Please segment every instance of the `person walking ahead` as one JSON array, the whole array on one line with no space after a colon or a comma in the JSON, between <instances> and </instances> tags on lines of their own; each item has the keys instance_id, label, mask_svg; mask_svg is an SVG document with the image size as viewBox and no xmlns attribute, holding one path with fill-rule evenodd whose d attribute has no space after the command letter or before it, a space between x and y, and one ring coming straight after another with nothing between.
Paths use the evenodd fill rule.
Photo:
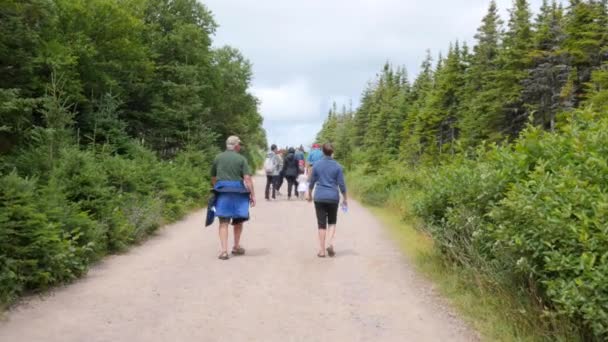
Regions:
<instances>
[{"instance_id":1,"label":"person walking ahead","mask_svg":"<svg viewBox=\"0 0 608 342\"><path fill-rule=\"evenodd\" d=\"M288 200L291 199L292 188L296 197L298 197L297 190L296 180L298 175L299 171L298 161L295 156L295 148L289 148L288 153L284 160L283 173L288 183L288 188L287 192L288 196Z\"/></svg>"},{"instance_id":2,"label":"person walking ahead","mask_svg":"<svg viewBox=\"0 0 608 342\"><path fill-rule=\"evenodd\" d=\"M309 167L313 167L314 163L322 159L323 158L323 154L320 149L320 145L316 143L312 145L312 149L307 159L307 160Z\"/></svg>"},{"instance_id":3,"label":"person walking ahead","mask_svg":"<svg viewBox=\"0 0 608 342\"><path fill-rule=\"evenodd\" d=\"M277 154L277 147L274 143L271 147L271 151L267 154L266 159L264 163L264 167L266 174L267 179L266 183L265 192L265 199L270 201L270 189L272 186L272 199L276 199L277 181L277 177L279 176L281 164L280 158Z\"/></svg>"},{"instance_id":4,"label":"person walking ahead","mask_svg":"<svg viewBox=\"0 0 608 342\"><path fill-rule=\"evenodd\" d=\"M224 260L229 259L228 250L228 227L231 222L234 228L234 245L232 251L232 255L241 255L245 254L245 250L240 244L240 240L243 229L243 223L249 219L249 206L255 207L255 197L253 183L249 166L246 159L238 153L241 149L241 140L236 136L230 136L226 142L226 151L217 155L213 163L211 170L212 183L217 196L215 205L216 209L215 215L219 218L219 235L221 247L221 253L218 258Z\"/></svg>"},{"instance_id":5,"label":"person walking ahead","mask_svg":"<svg viewBox=\"0 0 608 342\"><path fill-rule=\"evenodd\" d=\"M333 152L333 148L331 144L324 144L322 149L324 155L322 159L315 162L309 184L309 190L307 194L307 200L311 202L313 189L314 189L314 202L318 225L318 233L320 249L317 255L319 257L325 257L325 249L331 258L335 255L334 242L337 219L337 214L341 192L343 197L343 206L347 207L347 195L342 166L332 158ZM327 234L329 239L326 250L326 240Z\"/></svg>"}]
</instances>

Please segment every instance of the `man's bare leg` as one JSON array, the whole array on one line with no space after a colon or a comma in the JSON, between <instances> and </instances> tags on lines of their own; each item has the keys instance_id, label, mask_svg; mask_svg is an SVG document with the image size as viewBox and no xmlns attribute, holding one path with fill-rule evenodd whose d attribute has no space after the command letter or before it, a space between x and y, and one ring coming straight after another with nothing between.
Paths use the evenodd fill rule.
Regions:
<instances>
[{"instance_id":1,"label":"man's bare leg","mask_svg":"<svg viewBox=\"0 0 608 342\"><path fill-rule=\"evenodd\" d=\"M234 249L237 249L239 246L240 248L240 240L243 229L243 223L239 223L234 225Z\"/></svg>"},{"instance_id":2,"label":"man's bare leg","mask_svg":"<svg viewBox=\"0 0 608 342\"><path fill-rule=\"evenodd\" d=\"M224 222L220 222L219 231L219 235L221 247L222 254L227 253L228 247L228 229L229 223L228 221Z\"/></svg>"}]
</instances>

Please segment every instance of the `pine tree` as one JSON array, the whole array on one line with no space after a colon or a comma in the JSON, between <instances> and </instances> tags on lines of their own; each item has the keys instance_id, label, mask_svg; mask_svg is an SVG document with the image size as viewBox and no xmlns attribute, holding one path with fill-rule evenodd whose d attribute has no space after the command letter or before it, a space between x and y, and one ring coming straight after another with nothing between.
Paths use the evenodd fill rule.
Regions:
<instances>
[{"instance_id":1,"label":"pine tree","mask_svg":"<svg viewBox=\"0 0 608 342\"><path fill-rule=\"evenodd\" d=\"M368 83L367 87L366 87L361 96L361 103L355 114L353 125L354 133L354 138L353 140L354 146L361 147L359 146L364 146L365 138L368 129L371 106L373 98L373 93L374 91L372 83Z\"/></svg>"},{"instance_id":2,"label":"pine tree","mask_svg":"<svg viewBox=\"0 0 608 342\"><path fill-rule=\"evenodd\" d=\"M329 111L326 119L324 122L320 131L316 137L316 141L323 143L334 143L336 139L336 132L338 125L338 114L336 108L336 103L334 102L331 109Z\"/></svg>"},{"instance_id":3,"label":"pine tree","mask_svg":"<svg viewBox=\"0 0 608 342\"><path fill-rule=\"evenodd\" d=\"M564 18L564 28L565 38L562 44L562 50L569 58L570 65L577 71L570 72L570 78L572 82L573 106L576 106L584 96L584 84L590 81L593 70L599 67L605 59L601 53L606 35L606 15L604 6L602 2L595 1L571 0L569 8ZM576 73L576 79L571 78Z\"/></svg>"},{"instance_id":4,"label":"pine tree","mask_svg":"<svg viewBox=\"0 0 608 342\"><path fill-rule=\"evenodd\" d=\"M421 70L414 82L411 88L409 99L410 106L403 125L402 139L402 143L400 147L400 157L405 160L411 162L416 162L422 153L421 137L417 135L416 128L420 119L422 111L427 99L427 97L433 88L434 80L434 76L431 53L428 50L426 57L421 66Z\"/></svg>"},{"instance_id":5,"label":"pine tree","mask_svg":"<svg viewBox=\"0 0 608 342\"><path fill-rule=\"evenodd\" d=\"M604 111L608 109L608 61L606 61L606 56L608 56L608 0L602 0L597 5L598 16L599 16L598 22L599 26L603 28L602 37L600 43L600 51L599 51L602 61L602 65L597 69L592 72L591 79L585 86L586 93L586 103L592 106L596 110Z\"/></svg>"},{"instance_id":6,"label":"pine tree","mask_svg":"<svg viewBox=\"0 0 608 342\"><path fill-rule=\"evenodd\" d=\"M500 90L503 114L501 119L503 120L498 129L507 133L514 138L523 127L527 116L527 112L521 98L522 86L522 82L526 77L528 73L527 71L531 63L528 54L532 47L532 35L531 14L527 0L514 0L514 7L510 12L510 16L508 24L508 29L504 37L503 45L500 52L499 61L500 67L497 76L497 85Z\"/></svg>"},{"instance_id":7,"label":"pine tree","mask_svg":"<svg viewBox=\"0 0 608 342\"><path fill-rule=\"evenodd\" d=\"M368 150L367 156L367 163L374 165L383 164L384 154L383 148L386 146L384 143L386 133L388 114L389 110L384 102L390 91L390 85L393 81L393 72L391 66L385 62L382 72L379 76L376 89L373 94L369 112L370 118L367 132L364 140Z\"/></svg>"},{"instance_id":8,"label":"pine tree","mask_svg":"<svg viewBox=\"0 0 608 342\"><path fill-rule=\"evenodd\" d=\"M405 116L401 110L402 98L402 72L398 70L395 72L391 69L387 76L386 90L383 94L382 103L383 104L382 109L385 128L385 137L382 146L386 147L386 153L390 158L394 158L398 156L402 129Z\"/></svg>"},{"instance_id":9,"label":"pine tree","mask_svg":"<svg viewBox=\"0 0 608 342\"><path fill-rule=\"evenodd\" d=\"M558 112L563 109L560 96L562 88L567 81L570 70L567 56L559 51L564 37L562 25L563 19L563 9L554 0L550 6L545 0L534 25L533 46L529 53L531 65L528 71L528 75L522 82L522 98L529 113L531 113L535 124L551 130L555 127L555 119Z\"/></svg>"},{"instance_id":10,"label":"pine tree","mask_svg":"<svg viewBox=\"0 0 608 342\"><path fill-rule=\"evenodd\" d=\"M466 76L467 82L466 91L467 95L466 102L466 111L462 113L462 117L459 121L459 127L461 131L461 138L466 145L474 145L484 139L497 140L503 137L500 128L502 115L501 96L497 83L497 75L499 67L498 61L499 51L502 36L501 29L502 24L495 1L491 1L488 11L475 37L477 41L472 58L470 67Z\"/></svg>"}]
</instances>

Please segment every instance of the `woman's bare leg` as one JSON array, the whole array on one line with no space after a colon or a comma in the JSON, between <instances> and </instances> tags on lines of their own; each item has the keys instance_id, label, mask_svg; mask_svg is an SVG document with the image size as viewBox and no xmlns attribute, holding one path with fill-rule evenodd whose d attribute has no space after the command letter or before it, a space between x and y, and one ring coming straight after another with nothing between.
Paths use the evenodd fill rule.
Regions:
<instances>
[{"instance_id":1,"label":"woman's bare leg","mask_svg":"<svg viewBox=\"0 0 608 342\"><path fill-rule=\"evenodd\" d=\"M334 241L336 230L336 225L329 225L327 235L328 233L328 246L334 246Z\"/></svg>"},{"instance_id":2,"label":"woman's bare leg","mask_svg":"<svg viewBox=\"0 0 608 342\"><path fill-rule=\"evenodd\" d=\"M325 255L325 247L326 233L326 229L318 229L319 242L320 246L320 250L319 254L321 255Z\"/></svg>"}]
</instances>

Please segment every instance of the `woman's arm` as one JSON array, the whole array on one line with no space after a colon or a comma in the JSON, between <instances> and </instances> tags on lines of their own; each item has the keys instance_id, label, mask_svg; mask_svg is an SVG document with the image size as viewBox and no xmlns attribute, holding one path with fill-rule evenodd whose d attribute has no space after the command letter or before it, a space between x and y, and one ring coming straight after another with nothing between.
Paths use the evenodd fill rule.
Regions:
<instances>
[{"instance_id":1,"label":"woman's arm","mask_svg":"<svg viewBox=\"0 0 608 342\"><path fill-rule=\"evenodd\" d=\"M308 191L306 195L306 199L309 201L313 200L312 199L312 192L316 183L318 179L318 176L315 168L313 166L312 170L309 183L309 187Z\"/></svg>"},{"instance_id":2,"label":"woman's arm","mask_svg":"<svg viewBox=\"0 0 608 342\"><path fill-rule=\"evenodd\" d=\"M348 202L347 190L346 187L343 172L343 168L342 170L341 166L338 172L337 180L338 186L343 197L343 203L346 205Z\"/></svg>"}]
</instances>

